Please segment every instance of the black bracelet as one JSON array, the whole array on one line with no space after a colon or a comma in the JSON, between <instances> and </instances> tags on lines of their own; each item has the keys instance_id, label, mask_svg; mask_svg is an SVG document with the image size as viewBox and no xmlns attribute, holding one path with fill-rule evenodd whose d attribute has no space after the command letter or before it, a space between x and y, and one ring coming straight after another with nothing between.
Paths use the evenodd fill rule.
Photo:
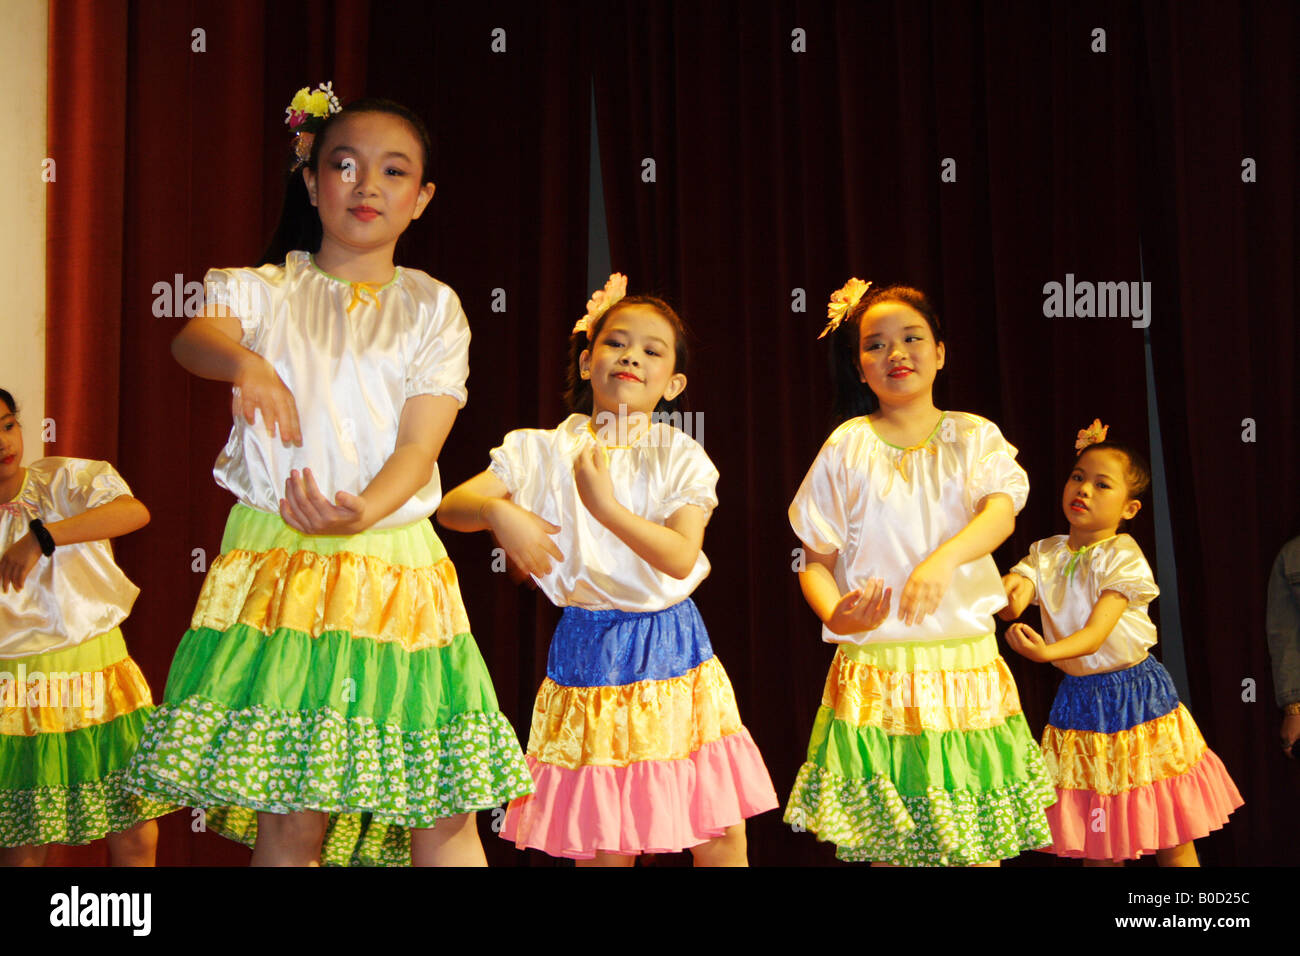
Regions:
<instances>
[{"instance_id":1,"label":"black bracelet","mask_svg":"<svg viewBox=\"0 0 1300 956\"><path fill-rule=\"evenodd\" d=\"M29 522L29 528L39 543L44 556L48 557L52 555L55 549L55 543L50 533L44 526L41 520L38 518Z\"/></svg>"}]
</instances>

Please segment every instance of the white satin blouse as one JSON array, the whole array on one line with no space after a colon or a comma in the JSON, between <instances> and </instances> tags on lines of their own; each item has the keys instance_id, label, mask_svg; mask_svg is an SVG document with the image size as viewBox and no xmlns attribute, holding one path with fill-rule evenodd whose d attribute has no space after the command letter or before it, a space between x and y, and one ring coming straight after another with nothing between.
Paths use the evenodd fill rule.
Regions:
<instances>
[{"instance_id":1,"label":"white satin blouse","mask_svg":"<svg viewBox=\"0 0 1300 956\"><path fill-rule=\"evenodd\" d=\"M1028 556L1010 570L1030 580L1036 589L1033 603L1041 606L1044 640L1052 644L1083 628L1103 591L1113 590L1128 598L1129 605L1100 649L1092 655L1052 662L1065 673L1076 676L1119 670L1141 662L1157 640L1157 632L1146 607L1160 594L1149 565L1134 538L1121 533L1073 553L1068 546L1068 535L1059 535L1033 543Z\"/></svg>"},{"instance_id":2,"label":"white satin blouse","mask_svg":"<svg viewBox=\"0 0 1300 956\"><path fill-rule=\"evenodd\" d=\"M905 582L917 565L972 521L978 502L991 493L1008 494L1017 513L1025 506L1029 487L1026 472L1014 461L1017 452L991 421L970 413L946 411L928 440L907 450L880 439L866 416L849 420L836 429L823 446L789 507L789 521L803 545L821 554L838 554L834 574L842 594L865 586L870 578L881 578L892 591L890 615L878 629L853 635L838 635L823 627L823 640L834 643L872 643L939 640L987 635L994 632L993 614L1007 604L995 562L989 554L957 567L937 611L910 627L898 618L898 605Z\"/></svg>"},{"instance_id":3,"label":"white satin blouse","mask_svg":"<svg viewBox=\"0 0 1300 956\"><path fill-rule=\"evenodd\" d=\"M41 557L28 575L20 591L0 590L0 659L21 658L78 645L116 627L126 619L140 591L114 562L110 541L102 540L57 546L51 557ZM51 456L28 464L22 487L14 498L0 505L0 554L29 532L29 522L37 517L47 524L71 517L130 493L128 485L108 462Z\"/></svg>"},{"instance_id":4,"label":"white satin blouse","mask_svg":"<svg viewBox=\"0 0 1300 956\"><path fill-rule=\"evenodd\" d=\"M451 288L421 271L398 267L394 278L384 286L366 287L321 273L307 252L291 251L284 266L210 270L205 279L206 302L226 307L241 320L241 344L269 360L295 398L303 437L303 447L289 446L267 435L259 412L255 427L238 415L213 471L216 481L248 506L277 513L290 471L310 467L323 494L332 500L338 490L361 493L394 452L400 416L406 399L422 394L454 396L462 408L467 398L469 327L458 297ZM432 515L441 501L440 476L436 464L430 482L390 515L373 525L376 529L402 526Z\"/></svg>"},{"instance_id":5,"label":"white satin blouse","mask_svg":"<svg viewBox=\"0 0 1300 956\"><path fill-rule=\"evenodd\" d=\"M643 612L663 610L687 598L708 574L711 566L701 549L690 575L680 580L656 570L599 521L581 504L573 467L579 451L595 442L588 415L572 414L554 430L524 429L508 432L500 446L492 450L490 469L509 489L513 502L562 529L552 538L564 557L543 577L533 576L539 587L555 605ZM630 446L608 446L608 460L615 496L624 507L650 521L662 524L683 505L695 505L710 513L717 506L716 485L719 474L699 442L665 422L658 422Z\"/></svg>"}]
</instances>

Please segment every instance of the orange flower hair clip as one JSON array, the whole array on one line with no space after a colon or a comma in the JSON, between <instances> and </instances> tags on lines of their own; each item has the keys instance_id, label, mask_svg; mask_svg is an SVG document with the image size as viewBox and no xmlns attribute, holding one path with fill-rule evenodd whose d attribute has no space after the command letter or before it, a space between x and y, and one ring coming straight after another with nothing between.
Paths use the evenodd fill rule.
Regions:
<instances>
[{"instance_id":1,"label":"orange flower hair clip","mask_svg":"<svg viewBox=\"0 0 1300 956\"><path fill-rule=\"evenodd\" d=\"M858 303L873 283L869 281L865 281L855 277L849 279L847 283L832 294L828 303L827 314L830 320L818 337L818 340L835 331L844 320L850 310Z\"/></svg>"},{"instance_id":2,"label":"orange flower hair clip","mask_svg":"<svg viewBox=\"0 0 1300 956\"><path fill-rule=\"evenodd\" d=\"M574 326L571 334L583 333L588 335L590 329L605 312L626 295L627 277L619 272L610 275L603 289L595 291L587 303L586 312Z\"/></svg>"},{"instance_id":3,"label":"orange flower hair clip","mask_svg":"<svg viewBox=\"0 0 1300 956\"><path fill-rule=\"evenodd\" d=\"M1108 426L1103 425L1098 418L1088 428L1078 431L1075 446L1076 451L1081 451L1091 445L1105 440L1108 430Z\"/></svg>"}]
</instances>

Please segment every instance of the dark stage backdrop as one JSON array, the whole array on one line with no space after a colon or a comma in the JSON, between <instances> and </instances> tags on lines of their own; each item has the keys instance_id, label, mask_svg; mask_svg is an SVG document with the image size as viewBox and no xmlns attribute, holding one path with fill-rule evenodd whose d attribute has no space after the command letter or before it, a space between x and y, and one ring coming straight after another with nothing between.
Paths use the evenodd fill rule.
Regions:
<instances>
[{"instance_id":1,"label":"dark stage backdrop","mask_svg":"<svg viewBox=\"0 0 1300 956\"><path fill-rule=\"evenodd\" d=\"M946 325L948 362L937 387L938 404L991 417L1018 448L1035 490L998 562L1005 569L1036 539L1060 531L1059 494L1077 430L1099 416L1117 438L1147 444L1144 333L1125 319L1044 318L1045 282L1152 281L1150 329L1180 587L1155 603L1179 602L1193 713L1248 801L1225 829L1200 843L1203 862L1228 865L1300 863L1300 772L1279 754L1263 618L1265 576L1277 548L1300 529L1295 394L1295 64L1300 15L1292 4L1118 3L1060 6L934 3L382 3L79 3L51 0L49 143L62 175L49 197L47 404L59 430L47 452L113 460L154 515L151 526L119 543L119 560L143 591L125 633L158 697L231 501L211 480L211 464L229 428L228 389L184 374L167 350L181 319L154 316L155 282L200 281L207 267L255 263L278 213L287 145L281 112L296 88L331 78L342 99L386 95L415 107L434 129L436 198L399 247L399 261L441 277L459 291L473 329L471 395L441 458L444 489L478 472L506 430L558 422L567 333L586 299L589 114L593 88L613 267L677 305L696 335L688 392L722 479L706 546L715 570L695 596L782 798L801 761L832 649L822 643L793 576L786 506L829 428L823 302L849 276L914 283L934 295ZM492 571L488 539L444 534L504 710L524 740L556 610ZM832 864L832 848L788 830L774 811L749 823L753 864ZM163 820L160 863L244 863L248 851L192 827L186 812ZM1044 724L1058 674L1009 654L1032 727ZM492 864L549 864L495 840L488 813L479 822ZM55 851L51 862L103 863L103 845ZM1132 530L1156 565L1151 502ZM492 29L505 29L506 53L491 52ZM1256 182L1241 179L1246 157L1256 160ZM505 290L506 311L490 310L495 289Z\"/></svg>"}]
</instances>

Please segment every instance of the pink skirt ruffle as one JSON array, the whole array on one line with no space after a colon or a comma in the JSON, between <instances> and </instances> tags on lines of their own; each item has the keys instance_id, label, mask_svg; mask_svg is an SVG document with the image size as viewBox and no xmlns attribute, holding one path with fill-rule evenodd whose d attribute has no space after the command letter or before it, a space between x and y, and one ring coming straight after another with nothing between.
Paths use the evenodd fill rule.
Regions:
<instances>
[{"instance_id":1,"label":"pink skirt ruffle","mask_svg":"<svg viewBox=\"0 0 1300 956\"><path fill-rule=\"evenodd\" d=\"M521 848L534 848L555 856L590 860L599 851L628 855L677 852L721 836L727 828L779 804L759 751L746 729L709 742L682 760L636 762L623 767L587 765L573 770L526 757L536 785L536 794L510 802L501 835Z\"/></svg>"},{"instance_id":2,"label":"pink skirt ruffle","mask_svg":"<svg viewBox=\"0 0 1300 956\"><path fill-rule=\"evenodd\" d=\"M1115 795L1101 795L1092 791L1057 789L1058 801L1046 810L1055 842L1049 850L1059 856L1100 860L1134 859L1157 850L1171 848L1202 837L1226 824L1230 814L1244 802L1220 759L1208 749L1188 772Z\"/></svg>"}]
</instances>

